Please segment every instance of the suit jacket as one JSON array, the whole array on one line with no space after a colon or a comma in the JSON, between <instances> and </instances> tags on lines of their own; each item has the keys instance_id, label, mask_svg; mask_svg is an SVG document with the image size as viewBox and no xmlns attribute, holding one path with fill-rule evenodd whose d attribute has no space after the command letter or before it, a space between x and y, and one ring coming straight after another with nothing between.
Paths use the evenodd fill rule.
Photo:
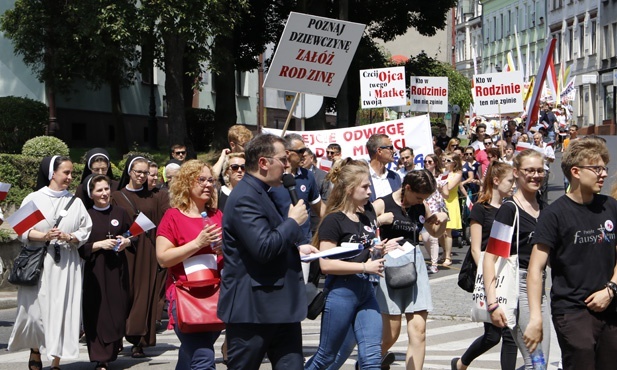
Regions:
<instances>
[{"instance_id":1,"label":"suit jacket","mask_svg":"<svg viewBox=\"0 0 617 370\"><path fill-rule=\"evenodd\" d=\"M230 194L226 204L226 212L223 217L223 245L224 267L222 272L220 297L217 310L219 318L226 323L256 323L263 324L299 322L306 318L307 308L306 296L299 253L295 244L303 238L302 229L294 220L281 215L267 193L268 185L247 173Z\"/></svg>"},{"instance_id":2,"label":"suit jacket","mask_svg":"<svg viewBox=\"0 0 617 370\"><path fill-rule=\"evenodd\" d=\"M386 173L387 173L386 177L388 181L393 192L399 189L402 185L402 181L399 175L395 172L386 168ZM372 203L377 199L373 182L372 176L369 176L371 193L369 201Z\"/></svg>"}]
</instances>

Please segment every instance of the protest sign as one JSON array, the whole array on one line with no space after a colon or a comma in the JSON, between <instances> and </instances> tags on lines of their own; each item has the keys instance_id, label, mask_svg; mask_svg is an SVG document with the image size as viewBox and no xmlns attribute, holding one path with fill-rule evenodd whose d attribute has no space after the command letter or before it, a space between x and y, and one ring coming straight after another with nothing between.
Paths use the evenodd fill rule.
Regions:
<instances>
[{"instance_id":1,"label":"protest sign","mask_svg":"<svg viewBox=\"0 0 617 370\"><path fill-rule=\"evenodd\" d=\"M472 92L474 100L475 113L479 115L501 114L508 113L515 113L523 111L523 76L519 71L504 73L494 73L474 75Z\"/></svg>"},{"instance_id":2,"label":"protest sign","mask_svg":"<svg viewBox=\"0 0 617 370\"><path fill-rule=\"evenodd\" d=\"M410 101L411 103L410 110L417 112L446 113L448 112L448 77L436 77L412 76L410 79Z\"/></svg>"},{"instance_id":3,"label":"protest sign","mask_svg":"<svg viewBox=\"0 0 617 370\"><path fill-rule=\"evenodd\" d=\"M357 159L370 159L366 150L366 143L372 134L386 134L391 140L396 151L395 160L398 160L398 150L408 146L414 150L416 168L422 168L424 156L433 153L432 138L430 123L428 115L419 116L354 127L328 130L312 131L289 131L285 133L296 133L302 136L305 145L313 151L317 158L326 158L326 147L332 143L340 144L342 158L351 157ZM283 133L278 129L262 128L262 132L269 133L279 136Z\"/></svg>"},{"instance_id":4,"label":"protest sign","mask_svg":"<svg viewBox=\"0 0 617 370\"><path fill-rule=\"evenodd\" d=\"M361 99L363 109L370 108L395 107L406 105L405 67L392 67L387 68L360 70L360 77Z\"/></svg>"},{"instance_id":5,"label":"protest sign","mask_svg":"<svg viewBox=\"0 0 617 370\"><path fill-rule=\"evenodd\" d=\"M348 69L359 43L365 28L364 24L350 22L299 13L291 12L267 75L263 86L275 89L333 97L337 96Z\"/></svg>"}]
</instances>

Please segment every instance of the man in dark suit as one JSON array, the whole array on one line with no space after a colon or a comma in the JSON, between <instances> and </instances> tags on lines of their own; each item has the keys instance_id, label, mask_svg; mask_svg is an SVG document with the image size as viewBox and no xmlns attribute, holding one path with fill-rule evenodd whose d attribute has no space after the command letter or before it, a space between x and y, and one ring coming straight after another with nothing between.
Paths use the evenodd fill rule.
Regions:
<instances>
[{"instance_id":1,"label":"man in dark suit","mask_svg":"<svg viewBox=\"0 0 617 370\"><path fill-rule=\"evenodd\" d=\"M399 189L402 183L400 176L395 172L386 167L393 162L394 147L390 138L384 134L373 134L368 140L366 146L370 158L369 169L371 185L371 193L369 201L372 202L379 198L387 195Z\"/></svg>"},{"instance_id":2,"label":"man in dark suit","mask_svg":"<svg viewBox=\"0 0 617 370\"><path fill-rule=\"evenodd\" d=\"M219 318L226 323L226 334L228 345L228 369L258 369L266 353L274 369L303 369L301 329L300 322L306 317L307 307L304 284L299 255L317 252L315 248L307 244L297 246L304 236L300 225L307 221L308 215L303 200L289 207L288 213L282 216L268 194L269 188L280 186L282 175L289 166L283 139L272 135L259 135L245 146L246 175L234 189L227 201L227 211L223 218L223 251L225 266L223 271L218 311Z\"/></svg>"}]
</instances>

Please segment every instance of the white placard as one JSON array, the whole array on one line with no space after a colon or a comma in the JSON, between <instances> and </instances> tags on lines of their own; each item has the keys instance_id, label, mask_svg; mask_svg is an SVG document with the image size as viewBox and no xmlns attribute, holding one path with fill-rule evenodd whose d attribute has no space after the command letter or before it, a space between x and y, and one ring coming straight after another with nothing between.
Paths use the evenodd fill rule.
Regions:
<instances>
[{"instance_id":1,"label":"white placard","mask_svg":"<svg viewBox=\"0 0 617 370\"><path fill-rule=\"evenodd\" d=\"M448 113L448 77L412 76L410 79L410 111L425 112Z\"/></svg>"},{"instance_id":2,"label":"white placard","mask_svg":"<svg viewBox=\"0 0 617 370\"><path fill-rule=\"evenodd\" d=\"M491 73L478 75L474 75L472 92L474 99L474 106L478 115L489 115L494 114L517 113L523 111L523 76L518 70L513 72Z\"/></svg>"},{"instance_id":3,"label":"white placard","mask_svg":"<svg viewBox=\"0 0 617 370\"><path fill-rule=\"evenodd\" d=\"M395 107L406 105L405 67L392 67L387 68L360 70L361 105L363 109L370 108Z\"/></svg>"},{"instance_id":4,"label":"white placard","mask_svg":"<svg viewBox=\"0 0 617 370\"><path fill-rule=\"evenodd\" d=\"M377 123L368 125L330 130L308 131L289 131L285 133L296 133L302 136L305 145L313 151L317 158L326 158L326 147L332 143L340 144L342 158L351 157L357 159L370 159L366 150L366 143L372 134L386 134L391 140L396 151L406 147L412 148L414 152L416 168L422 168L425 155L433 153L432 138L429 115L423 115L414 117ZM283 130L277 129L263 128L262 132L281 136ZM396 152L394 161L398 161L398 152ZM394 162L390 165L394 168Z\"/></svg>"},{"instance_id":5,"label":"white placard","mask_svg":"<svg viewBox=\"0 0 617 370\"><path fill-rule=\"evenodd\" d=\"M281 90L308 93L331 97L337 96L348 69L359 43L365 28L364 24L350 22L299 13L291 12L267 75L263 86Z\"/></svg>"}]
</instances>

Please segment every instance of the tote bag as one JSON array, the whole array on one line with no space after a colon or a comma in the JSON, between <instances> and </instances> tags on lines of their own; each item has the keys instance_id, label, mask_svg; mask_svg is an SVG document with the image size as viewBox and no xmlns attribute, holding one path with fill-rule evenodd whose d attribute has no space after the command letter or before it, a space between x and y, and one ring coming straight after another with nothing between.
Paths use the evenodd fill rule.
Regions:
<instances>
[{"instance_id":1,"label":"tote bag","mask_svg":"<svg viewBox=\"0 0 617 370\"><path fill-rule=\"evenodd\" d=\"M519 287L519 270L518 255L513 255L506 258L499 256L495 264L496 290L496 300L500 307L505 313L507 321L507 326L511 329L515 328L518 307ZM479 260L472 298L473 302L471 313L472 321L479 322L486 322L491 323L491 316L487 309L488 302L486 300L483 275L483 263L485 252L482 252ZM519 239L519 216L518 207L516 207L515 222L517 233L516 241L518 249ZM509 240L512 240L511 235Z\"/></svg>"}]
</instances>

